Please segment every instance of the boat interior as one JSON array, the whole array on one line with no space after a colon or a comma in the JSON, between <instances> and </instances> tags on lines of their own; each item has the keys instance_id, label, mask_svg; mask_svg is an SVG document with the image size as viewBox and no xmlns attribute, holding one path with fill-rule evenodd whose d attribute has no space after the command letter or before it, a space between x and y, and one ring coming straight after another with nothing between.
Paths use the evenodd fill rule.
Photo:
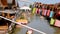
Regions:
<instances>
[{"instance_id":1,"label":"boat interior","mask_svg":"<svg viewBox=\"0 0 60 34\"><path fill-rule=\"evenodd\" d=\"M11 0L11 2L9 2L9 0L0 0L0 7L2 7L2 9L13 9L13 8L16 8L16 5L15 5L15 0ZM12 3L11 3L12 2Z\"/></svg>"}]
</instances>

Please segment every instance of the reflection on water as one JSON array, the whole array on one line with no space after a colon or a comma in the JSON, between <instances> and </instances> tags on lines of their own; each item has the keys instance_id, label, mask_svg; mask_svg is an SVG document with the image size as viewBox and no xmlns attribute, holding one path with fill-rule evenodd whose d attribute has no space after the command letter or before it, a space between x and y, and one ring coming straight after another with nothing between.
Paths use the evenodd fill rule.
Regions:
<instances>
[{"instance_id":1,"label":"reflection on water","mask_svg":"<svg viewBox=\"0 0 60 34\"><path fill-rule=\"evenodd\" d=\"M39 18L41 17L37 16L33 16L31 19L30 24L29 22L28 26L35 28L48 34L60 34L60 28L54 27L55 26L50 26L48 22L46 21L48 20L43 19L43 20ZM16 28L15 32L13 33L16 34L26 34L26 32L28 29L24 27L20 28ZM33 34L41 34L39 33L35 31L34 30Z\"/></svg>"},{"instance_id":2,"label":"reflection on water","mask_svg":"<svg viewBox=\"0 0 60 34\"><path fill-rule=\"evenodd\" d=\"M58 28L54 27L55 31L54 34L60 34L60 28Z\"/></svg>"},{"instance_id":3,"label":"reflection on water","mask_svg":"<svg viewBox=\"0 0 60 34\"><path fill-rule=\"evenodd\" d=\"M21 29L22 28L16 28L13 34L17 34Z\"/></svg>"}]
</instances>

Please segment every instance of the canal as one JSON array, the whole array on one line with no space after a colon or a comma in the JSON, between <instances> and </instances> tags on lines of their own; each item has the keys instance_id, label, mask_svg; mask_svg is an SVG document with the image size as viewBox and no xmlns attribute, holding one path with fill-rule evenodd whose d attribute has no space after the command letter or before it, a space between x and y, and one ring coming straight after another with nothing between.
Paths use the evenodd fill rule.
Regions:
<instances>
[{"instance_id":1,"label":"canal","mask_svg":"<svg viewBox=\"0 0 60 34\"><path fill-rule=\"evenodd\" d=\"M36 29L46 33L47 34L60 34L60 28L54 27L55 26L50 26L47 20L46 19L42 19L38 16L33 16L31 19L29 24L26 25ZM13 34L26 34L26 31L29 30L25 27L20 27L22 28L16 28ZM41 34L35 31L33 31L33 34Z\"/></svg>"}]
</instances>

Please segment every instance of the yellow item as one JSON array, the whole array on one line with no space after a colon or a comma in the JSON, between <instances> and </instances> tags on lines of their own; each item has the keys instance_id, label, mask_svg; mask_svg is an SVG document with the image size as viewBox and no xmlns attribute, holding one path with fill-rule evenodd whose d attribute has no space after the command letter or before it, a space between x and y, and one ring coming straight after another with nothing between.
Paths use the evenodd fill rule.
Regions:
<instances>
[{"instance_id":1,"label":"yellow item","mask_svg":"<svg viewBox=\"0 0 60 34\"><path fill-rule=\"evenodd\" d=\"M36 8L33 8L32 14L33 12L33 15L36 11Z\"/></svg>"},{"instance_id":2,"label":"yellow item","mask_svg":"<svg viewBox=\"0 0 60 34\"><path fill-rule=\"evenodd\" d=\"M28 20L26 19L19 19L17 20L16 21L16 22L23 23L28 23Z\"/></svg>"},{"instance_id":3,"label":"yellow item","mask_svg":"<svg viewBox=\"0 0 60 34\"><path fill-rule=\"evenodd\" d=\"M51 18L50 25L54 25L55 19Z\"/></svg>"}]
</instances>

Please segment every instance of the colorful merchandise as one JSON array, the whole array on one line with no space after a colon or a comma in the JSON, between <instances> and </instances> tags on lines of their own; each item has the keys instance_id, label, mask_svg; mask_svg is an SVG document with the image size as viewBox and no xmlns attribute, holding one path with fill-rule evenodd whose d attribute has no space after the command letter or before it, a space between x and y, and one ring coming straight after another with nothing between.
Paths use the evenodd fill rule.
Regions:
<instances>
[{"instance_id":1,"label":"colorful merchandise","mask_svg":"<svg viewBox=\"0 0 60 34\"><path fill-rule=\"evenodd\" d=\"M43 7L42 12L43 17L44 15L44 13L45 9Z\"/></svg>"},{"instance_id":2,"label":"colorful merchandise","mask_svg":"<svg viewBox=\"0 0 60 34\"><path fill-rule=\"evenodd\" d=\"M50 17L49 15L50 18L53 17L54 13L53 11L50 11Z\"/></svg>"},{"instance_id":3,"label":"colorful merchandise","mask_svg":"<svg viewBox=\"0 0 60 34\"><path fill-rule=\"evenodd\" d=\"M40 12L38 8L36 10L36 14L40 14Z\"/></svg>"},{"instance_id":4,"label":"colorful merchandise","mask_svg":"<svg viewBox=\"0 0 60 34\"><path fill-rule=\"evenodd\" d=\"M47 10L44 11L44 16L46 16Z\"/></svg>"},{"instance_id":5,"label":"colorful merchandise","mask_svg":"<svg viewBox=\"0 0 60 34\"><path fill-rule=\"evenodd\" d=\"M50 25L54 25L55 21L55 19L51 18L50 23Z\"/></svg>"},{"instance_id":6,"label":"colorful merchandise","mask_svg":"<svg viewBox=\"0 0 60 34\"><path fill-rule=\"evenodd\" d=\"M60 27L60 20L56 19L54 27L55 26Z\"/></svg>"},{"instance_id":7,"label":"colorful merchandise","mask_svg":"<svg viewBox=\"0 0 60 34\"><path fill-rule=\"evenodd\" d=\"M32 14L34 14L36 12L36 8L33 8Z\"/></svg>"},{"instance_id":8,"label":"colorful merchandise","mask_svg":"<svg viewBox=\"0 0 60 34\"><path fill-rule=\"evenodd\" d=\"M47 10L47 15L49 18L50 12L50 10Z\"/></svg>"}]
</instances>

